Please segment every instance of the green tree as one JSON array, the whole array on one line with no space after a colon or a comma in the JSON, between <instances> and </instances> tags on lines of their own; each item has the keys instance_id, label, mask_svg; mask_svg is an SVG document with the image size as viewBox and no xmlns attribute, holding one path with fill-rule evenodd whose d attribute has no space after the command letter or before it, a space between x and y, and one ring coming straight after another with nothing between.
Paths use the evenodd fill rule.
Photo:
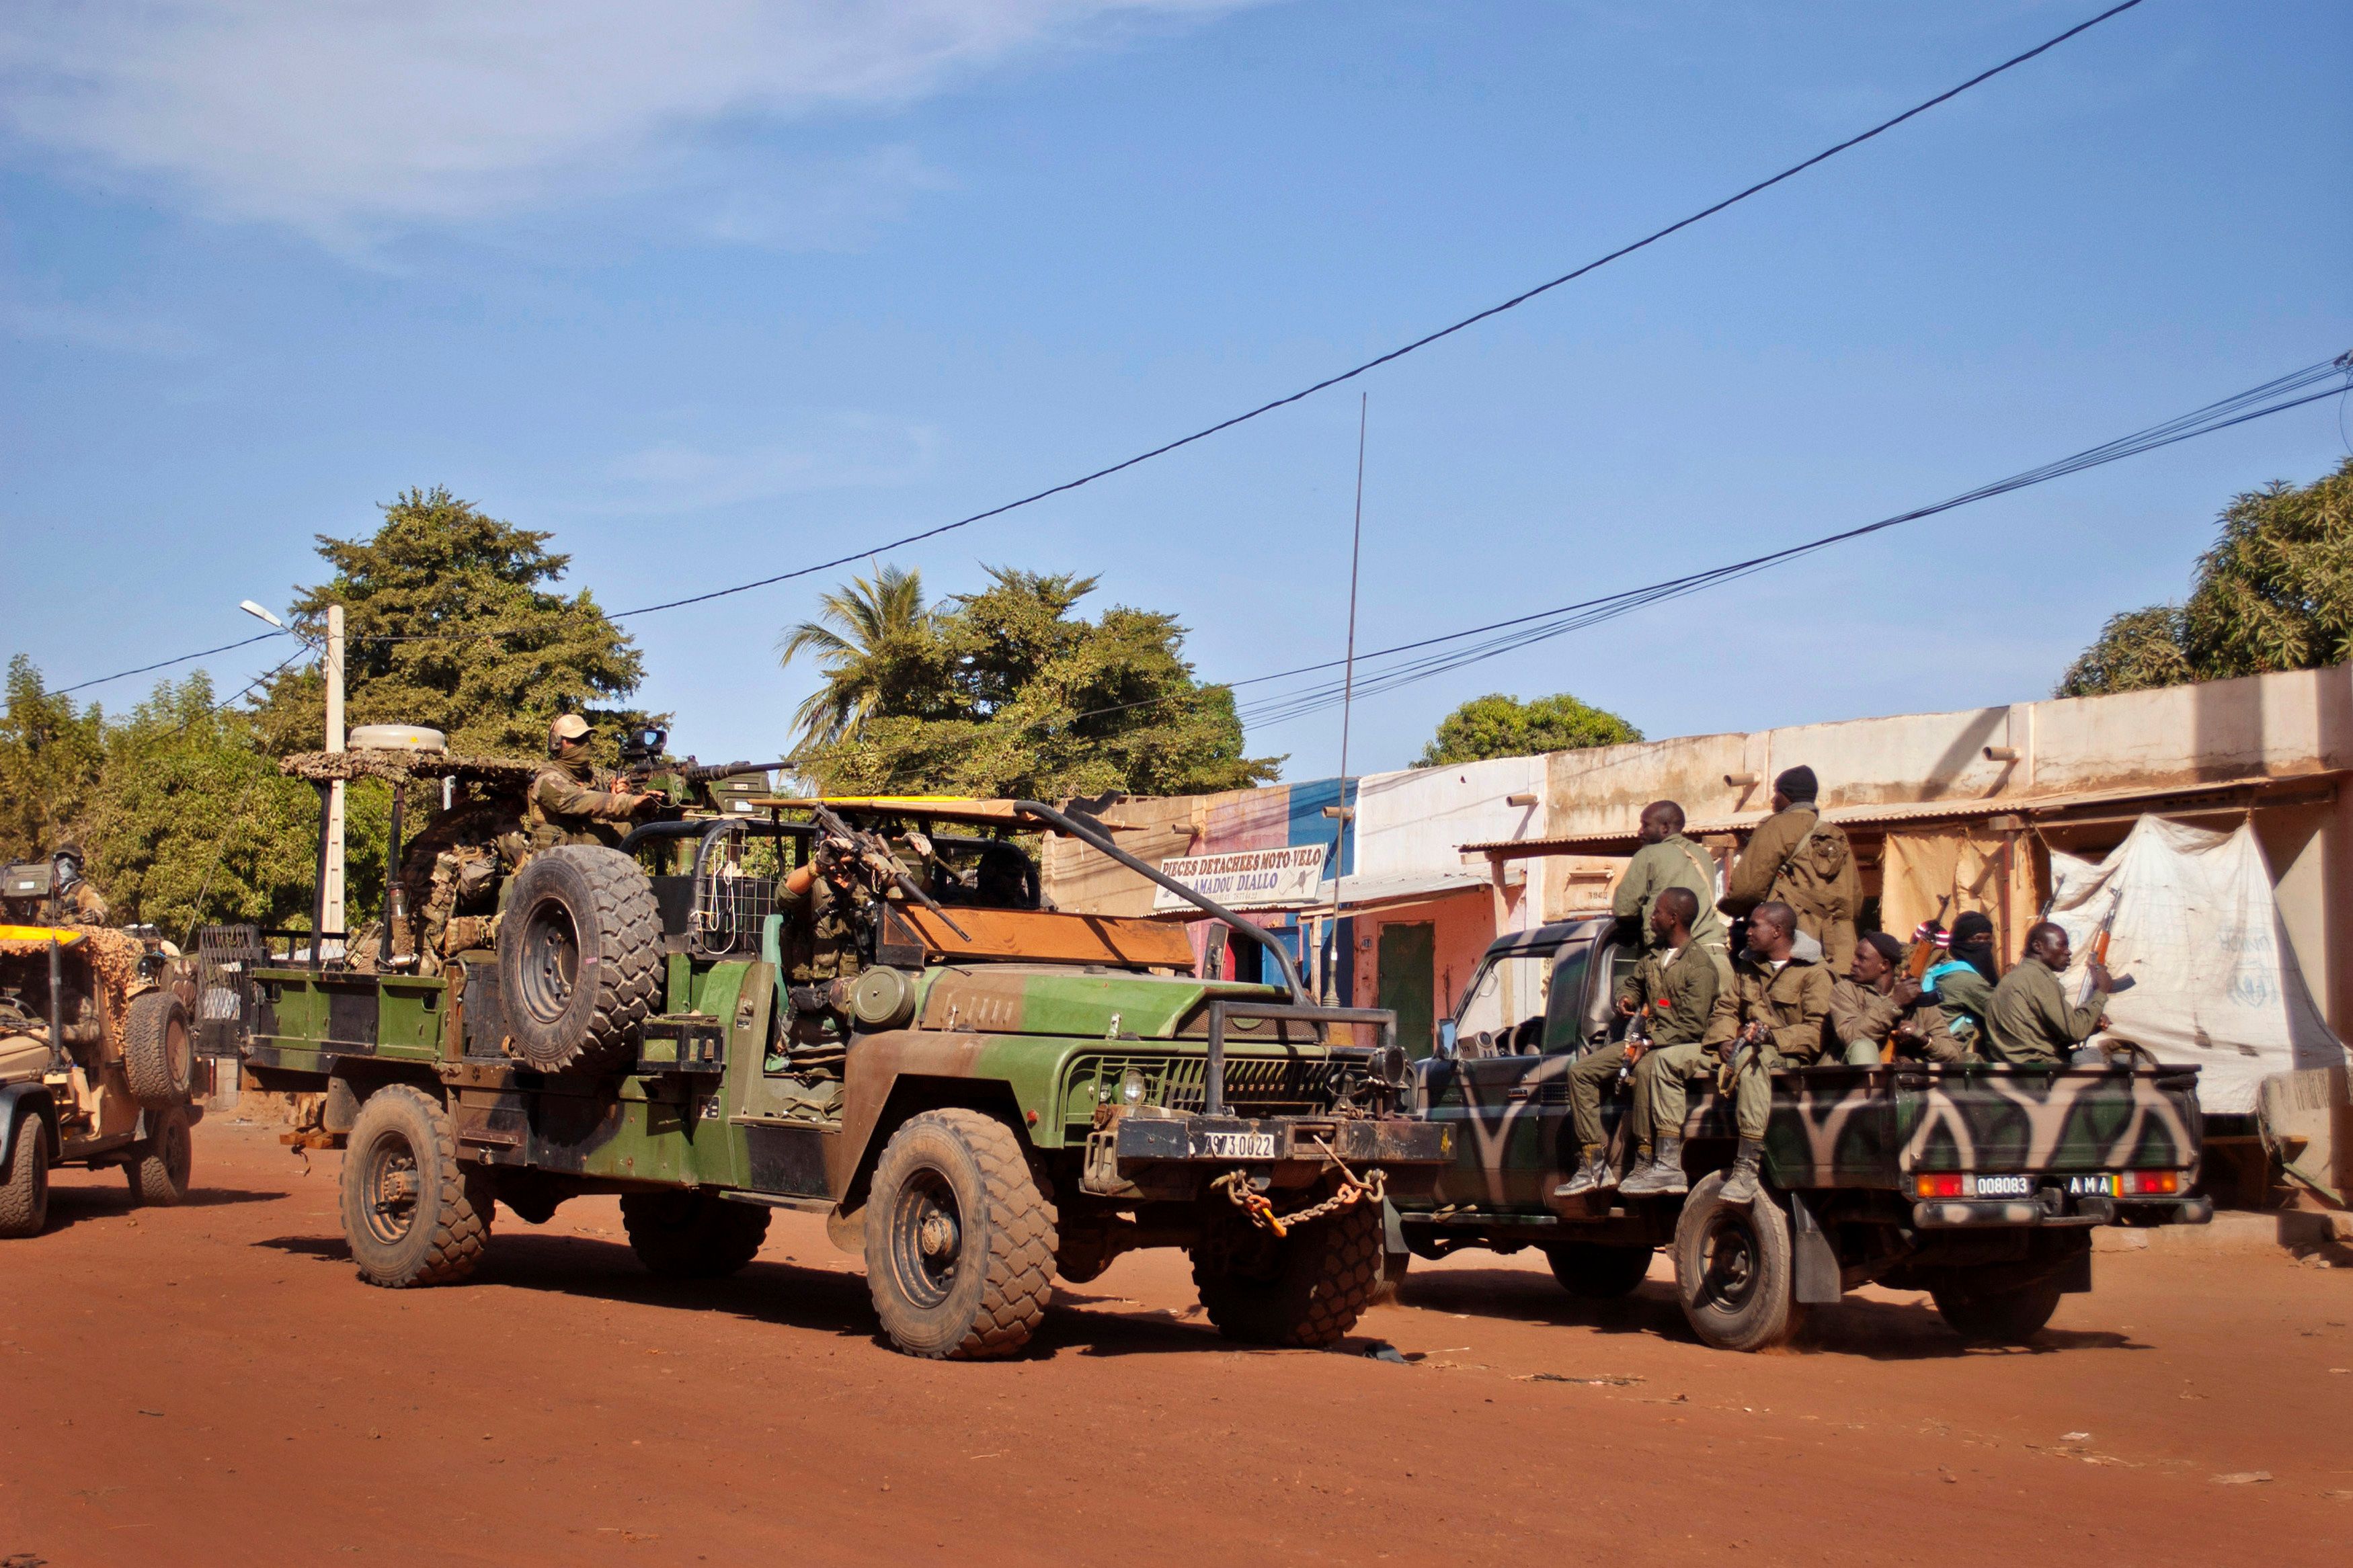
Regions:
<instances>
[{"instance_id":1,"label":"green tree","mask_svg":"<svg viewBox=\"0 0 2353 1568\"><path fill-rule=\"evenodd\" d=\"M151 698L109 727L104 776L91 820L91 846L101 888L122 920L151 921L177 938L199 922L250 921L269 926L308 927L311 906L319 810L313 788L280 773L257 714L237 706L216 706L211 680L203 674L159 685ZM364 782L352 786L347 803L347 896L355 918L379 900L389 798L384 785Z\"/></svg>"},{"instance_id":2,"label":"green tree","mask_svg":"<svg viewBox=\"0 0 2353 1568\"><path fill-rule=\"evenodd\" d=\"M2239 496L2222 511L2217 542L2199 559L2191 594L2185 605L2153 606L2113 616L2094 644L2070 666L2055 690L2060 697L2084 696L2341 663L2353 657L2353 458L2328 475L2301 489L2278 481Z\"/></svg>"},{"instance_id":3,"label":"green tree","mask_svg":"<svg viewBox=\"0 0 2353 1568\"><path fill-rule=\"evenodd\" d=\"M1441 721L1434 739L1426 745L1415 765L1427 767L1642 741L1642 733L1620 716L1588 704L1566 693L1524 701L1505 694L1493 693L1465 701Z\"/></svg>"},{"instance_id":4,"label":"green tree","mask_svg":"<svg viewBox=\"0 0 2353 1568\"><path fill-rule=\"evenodd\" d=\"M550 721L565 710L588 714L608 733L647 716L619 707L643 676L640 653L586 590L568 597L552 590L571 561L544 548L551 534L514 527L437 488L408 490L383 509L385 521L368 539L318 538L319 552L334 571L331 581L305 590L294 607L297 628L313 639L323 635L327 606L340 602L346 611L346 723L409 722L443 730L455 751L478 754L538 755ZM261 722L269 745L286 753L323 744L323 678L314 663L271 682Z\"/></svg>"},{"instance_id":5,"label":"green tree","mask_svg":"<svg viewBox=\"0 0 2353 1568\"><path fill-rule=\"evenodd\" d=\"M105 755L105 724L96 704L79 710L70 697L49 691L29 658L18 653L8 664L5 716L0 714L0 859L11 861L42 857L59 844L82 836L98 790Z\"/></svg>"},{"instance_id":6,"label":"green tree","mask_svg":"<svg viewBox=\"0 0 2353 1568\"><path fill-rule=\"evenodd\" d=\"M1114 605L1092 621L1072 613L1097 584L1092 578L990 567L988 588L949 600L922 621L886 640L864 676L876 696L856 732L800 753L800 766L824 788L839 793L938 793L1052 799L1118 790L1136 794L1197 793L1247 786L1276 778L1281 758L1248 758L1229 689L1200 685L1182 654L1184 628L1167 615Z\"/></svg>"},{"instance_id":7,"label":"green tree","mask_svg":"<svg viewBox=\"0 0 2353 1568\"><path fill-rule=\"evenodd\" d=\"M821 596L818 618L792 626L779 643L779 663L787 668L803 653L812 657L823 682L796 710L797 752L830 746L857 734L885 698L884 679L907 641L923 634L929 623L919 571L883 564L871 580L860 577Z\"/></svg>"}]
</instances>

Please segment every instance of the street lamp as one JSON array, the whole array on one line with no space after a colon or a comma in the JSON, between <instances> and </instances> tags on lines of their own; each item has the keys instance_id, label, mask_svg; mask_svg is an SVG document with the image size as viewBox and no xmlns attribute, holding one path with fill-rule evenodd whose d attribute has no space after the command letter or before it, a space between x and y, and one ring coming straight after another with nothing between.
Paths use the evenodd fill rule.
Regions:
<instances>
[{"instance_id":1,"label":"street lamp","mask_svg":"<svg viewBox=\"0 0 2353 1568\"><path fill-rule=\"evenodd\" d=\"M345 783L336 779L329 783L323 824L318 929L313 933L313 956L323 956L324 933L345 931ZM345 752L344 705L344 609L339 603L326 606L326 640L321 655L325 689L325 750L332 754ZM242 600L238 608L280 630L290 630L279 616L254 600Z\"/></svg>"}]
</instances>

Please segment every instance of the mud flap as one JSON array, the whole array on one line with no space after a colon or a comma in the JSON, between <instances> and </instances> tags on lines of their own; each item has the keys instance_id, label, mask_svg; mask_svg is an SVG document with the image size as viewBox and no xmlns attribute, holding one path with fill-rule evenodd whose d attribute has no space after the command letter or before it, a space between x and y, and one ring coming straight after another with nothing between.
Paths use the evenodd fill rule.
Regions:
<instances>
[{"instance_id":1,"label":"mud flap","mask_svg":"<svg viewBox=\"0 0 2353 1568\"><path fill-rule=\"evenodd\" d=\"M1789 1198L1792 1219L1793 1275L1793 1300L1803 1304L1837 1303L1842 1296L1841 1269L1835 1251L1801 1194L1793 1192Z\"/></svg>"},{"instance_id":2,"label":"mud flap","mask_svg":"<svg viewBox=\"0 0 2353 1568\"><path fill-rule=\"evenodd\" d=\"M2093 1289L2090 1248L2086 1247L2061 1265L2054 1276L2059 1290L2063 1294L2079 1294L2091 1292Z\"/></svg>"},{"instance_id":3,"label":"mud flap","mask_svg":"<svg viewBox=\"0 0 2353 1568\"><path fill-rule=\"evenodd\" d=\"M1393 1202L1383 1198L1383 1216L1384 1247L1387 1262L1393 1264L1406 1257L1409 1251L1404 1237L1399 1212Z\"/></svg>"}]
</instances>

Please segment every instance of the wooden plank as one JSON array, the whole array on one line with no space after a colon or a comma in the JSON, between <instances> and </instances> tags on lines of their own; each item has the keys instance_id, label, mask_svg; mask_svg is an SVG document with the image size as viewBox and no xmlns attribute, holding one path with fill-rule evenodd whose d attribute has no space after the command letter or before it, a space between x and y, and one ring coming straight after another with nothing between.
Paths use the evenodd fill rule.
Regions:
<instances>
[{"instance_id":1,"label":"wooden plank","mask_svg":"<svg viewBox=\"0 0 2353 1568\"><path fill-rule=\"evenodd\" d=\"M1096 963L1131 968L1165 967L1192 973L1195 954L1182 925L1140 919L1048 911L955 907L942 914L914 904L886 904L885 943L918 944L940 957L1022 960L1047 963ZM969 935L961 937L945 922L950 918Z\"/></svg>"}]
</instances>

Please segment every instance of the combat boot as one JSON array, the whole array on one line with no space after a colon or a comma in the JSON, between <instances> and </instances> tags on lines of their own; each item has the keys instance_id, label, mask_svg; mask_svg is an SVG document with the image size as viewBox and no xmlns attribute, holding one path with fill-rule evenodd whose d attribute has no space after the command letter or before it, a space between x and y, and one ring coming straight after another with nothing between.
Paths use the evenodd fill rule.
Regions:
<instances>
[{"instance_id":1,"label":"combat boot","mask_svg":"<svg viewBox=\"0 0 2353 1568\"><path fill-rule=\"evenodd\" d=\"M1746 1206L1756 1201L1759 1189L1759 1169L1762 1152L1762 1141L1743 1138L1738 1143L1736 1160L1718 1194L1722 1202Z\"/></svg>"},{"instance_id":2,"label":"combat boot","mask_svg":"<svg viewBox=\"0 0 2353 1568\"><path fill-rule=\"evenodd\" d=\"M1683 1140L1679 1137L1661 1137L1653 1159L1630 1175L1618 1190L1624 1196L1677 1195L1688 1192L1688 1182L1682 1165Z\"/></svg>"},{"instance_id":3,"label":"combat boot","mask_svg":"<svg viewBox=\"0 0 2353 1568\"><path fill-rule=\"evenodd\" d=\"M1603 1149L1596 1146L1586 1149L1581 1165L1569 1180L1555 1189L1553 1195L1556 1198L1573 1197L1617 1186L1617 1178L1609 1164Z\"/></svg>"}]
</instances>

